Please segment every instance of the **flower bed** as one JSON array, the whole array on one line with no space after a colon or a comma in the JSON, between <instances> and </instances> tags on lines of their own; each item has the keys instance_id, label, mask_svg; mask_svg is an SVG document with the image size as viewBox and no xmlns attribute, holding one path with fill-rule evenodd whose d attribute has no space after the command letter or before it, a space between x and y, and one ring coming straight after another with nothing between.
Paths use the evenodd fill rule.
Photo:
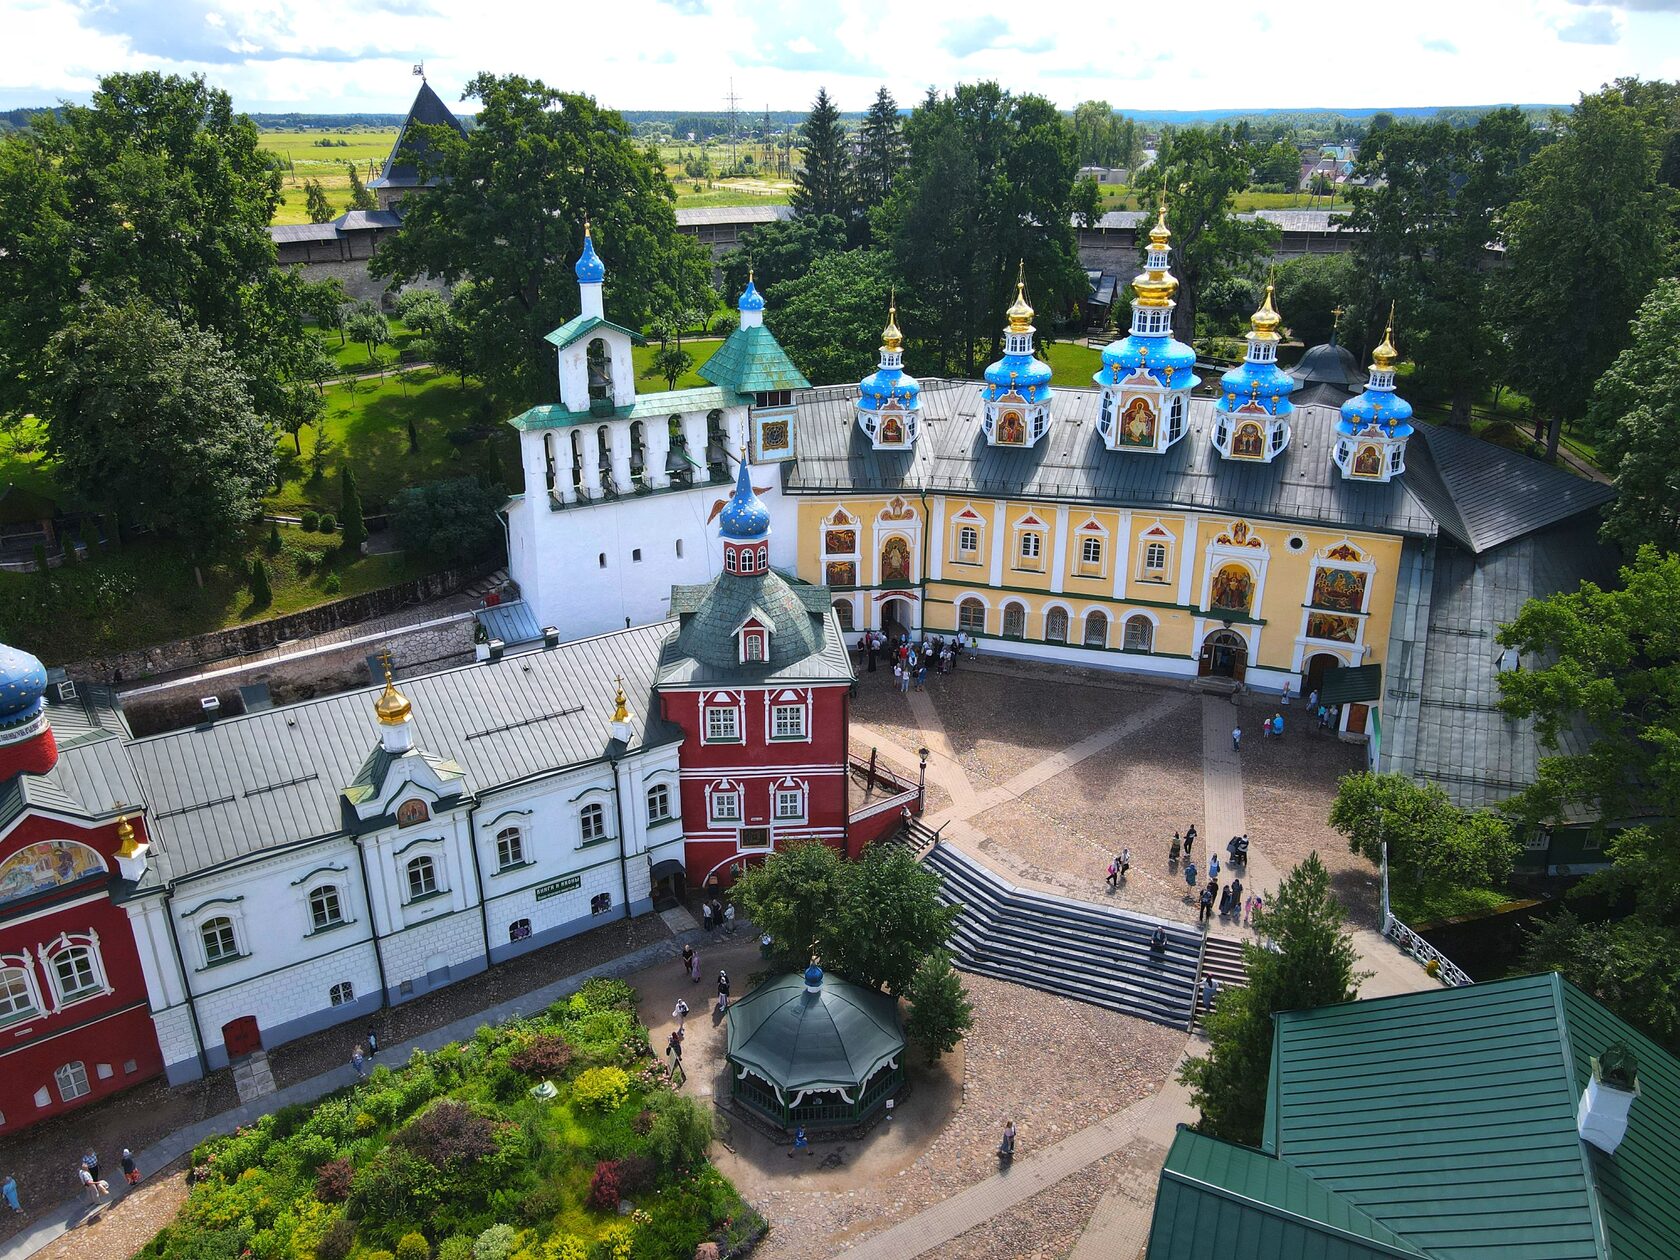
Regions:
<instances>
[{"instance_id":1,"label":"flower bed","mask_svg":"<svg viewBox=\"0 0 1680 1260\"><path fill-rule=\"evenodd\" d=\"M621 981L597 980L538 1017L480 1029L472 1039L415 1056L395 1070L380 1066L361 1084L311 1105L291 1107L194 1150L192 1191L177 1217L140 1253L144 1260L689 1260L703 1240L735 1241L758 1217L705 1159L711 1136L710 1110L672 1091L663 1065L650 1054L646 1029L633 1017L635 992Z\"/></svg>"}]
</instances>

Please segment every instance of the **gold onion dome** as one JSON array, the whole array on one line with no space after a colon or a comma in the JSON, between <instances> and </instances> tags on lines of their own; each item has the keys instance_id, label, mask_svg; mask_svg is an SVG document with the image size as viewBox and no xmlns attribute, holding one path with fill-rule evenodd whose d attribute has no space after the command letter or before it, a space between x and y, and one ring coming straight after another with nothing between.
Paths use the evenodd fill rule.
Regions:
<instances>
[{"instance_id":1,"label":"gold onion dome","mask_svg":"<svg viewBox=\"0 0 1680 1260\"><path fill-rule=\"evenodd\" d=\"M375 703L376 716L380 724L390 726L401 725L409 720L412 709L411 703L405 695L395 687L388 659L384 664L385 686Z\"/></svg>"},{"instance_id":2,"label":"gold onion dome","mask_svg":"<svg viewBox=\"0 0 1680 1260\"><path fill-rule=\"evenodd\" d=\"M135 831L128 816L124 815L119 820L116 830L119 846L117 850L117 856L125 858L135 857L139 848Z\"/></svg>"},{"instance_id":3,"label":"gold onion dome","mask_svg":"<svg viewBox=\"0 0 1680 1260\"><path fill-rule=\"evenodd\" d=\"M1264 299L1260 308L1251 316L1251 325L1253 334L1256 339L1271 341L1280 340L1281 316L1274 306L1274 286L1272 282L1268 282Z\"/></svg>"},{"instance_id":4,"label":"gold onion dome","mask_svg":"<svg viewBox=\"0 0 1680 1260\"><path fill-rule=\"evenodd\" d=\"M884 349L891 351L899 350L902 346L903 336L896 322L896 299L895 295L890 299L889 320L882 332L882 344Z\"/></svg>"},{"instance_id":5,"label":"gold onion dome","mask_svg":"<svg viewBox=\"0 0 1680 1260\"><path fill-rule=\"evenodd\" d=\"M1135 304L1147 307L1160 308L1169 305L1179 283L1166 267L1149 267L1133 279L1133 287L1136 294ZM1166 224L1167 207L1164 199L1158 211L1157 223L1149 234L1151 252L1168 248L1171 234Z\"/></svg>"},{"instance_id":6,"label":"gold onion dome","mask_svg":"<svg viewBox=\"0 0 1680 1260\"><path fill-rule=\"evenodd\" d=\"M1383 340L1373 352L1372 370L1389 371L1394 368L1399 358L1399 354L1393 342L1392 333L1395 311L1395 307L1391 303L1391 309Z\"/></svg>"},{"instance_id":7,"label":"gold onion dome","mask_svg":"<svg viewBox=\"0 0 1680 1260\"><path fill-rule=\"evenodd\" d=\"M1019 267L1016 299L1006 312L1009 323L1008 331L1015 334L1024 334L1032 331L1031 321L1035 312L1026 299L1024 292L1024 260Z\"/></svg>"},{"instance_id":8,"label":"gold onion dome","mask_svg":"<svg viewBox=\"0 0 1680 1260\"><path fill-rule=\"evenodd\" d=\"M611 721L615 723L630 722L630 716L627 704L627 699L622 688L622 679L616 679L617 687L615 697L615 709Z\"/></svg>"}]
</instances>

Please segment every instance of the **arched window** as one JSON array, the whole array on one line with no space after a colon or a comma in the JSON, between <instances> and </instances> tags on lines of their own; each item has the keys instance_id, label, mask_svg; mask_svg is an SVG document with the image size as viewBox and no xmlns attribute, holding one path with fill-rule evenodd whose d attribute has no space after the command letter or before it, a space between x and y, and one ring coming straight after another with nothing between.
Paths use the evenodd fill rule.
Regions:
<instances>
[{"instance_id":1,"label":"arched window","mask_svg":"<svg viewBox=\"0 0 1680 1260\"><path fill-rule=\"evenodd\" d=\"M849 632L854 629L853 607L849 600L836 600L833 604L841 630Z\"/></svg>"},{"instance_id":2,"label":"arched window","mask_svg":"<svg viewBox=\"0 0 1680 1260\"><path fill-rule=\"evenodd\" d=\"M239 957L237 939L232 919L226 916L218 916L205 921L199 928L206 965L212 965Z\"/></svg>"},{"instance_id":3,"label":"arched window","mask_svg":"<svg viewBox=\"0 0 1680 1260\"><path fill-rule=\"evenodd\" d=\"M647 818L650 823L663 821L671 818L670 791L666 784L656 784L648 789L646 798L647 810Z\"/></svg>"},{"instance_id":4,"label":"arched window","mask_svg":"<svg viewBox=\"0 0 1680 1260\"><path fill-rule=\"evenodd\" d=\"M985 605L978 598L966 598L959 605L958 613L959 629L976 634L984 633L986 613Z\"/></svg>"},{"instance_id":5,"label":"arched window","mask_svg":"<svg viewBox=\"0 0 1680 1260\"><path fill-rule=\"evenodd\" d=\"M584 807L580 812L579 819L581 842L585 845L605 840L606 834L604 807L598 803L593 803Z\"/></svg>"},{"instance_id":6,"label":"arched window","mask_svg":"<svg viewBox=\"0 0 1680 1260\"><path fill-rule=\"evenodd\" d=\"M39 1008L28 973L23 967L12 966L0 970L0 1025L29 1017L37 1013Z\"/></svg>"},{"instance_id":7,"label":"arched window","mask_svg":"<svg viewBox=\"0 0 1680 1260\"><path fill-rule=\"evenodd\" d=\"M67 1102L86 1095L91 1092L84 1062L76 1061L64 1065L55 1070L55 1080L61 1100Z\"/></svg>"},{"instance_id":8,"label":"arched window","mask_svg":"<svg viewBox=\"0 0 1680 1260\"><path fill-rule=\"evenodd\" d=\"M45 960L47 975L53 989L53 1010L57 1011L70 1004L110 992L97 948L97 938L91 933L79 937L61 936L48 950Z\"/></svg>"},{"instance_id":9,"label":"arched window","mask_svg":"<svg viewBox=\"0 0 1680 1260\"><path fill-rule=\"evenodd\" d=\"M406 876L410 901L433 895L439 891L436 862L432 856L422 855L409 861L406 866Z\"/></svg>"},{"instance_id":10,"label":"arched window","mask_svg":"<svg viewBox=\"0 0 1680 1260\"><path fill-rule=\"evenodd\" d=\"M329 992L329 1001L331 1006L335 1007L349 1004L354 1001L354 988L352 982L344 981L332 985Z\"/></svg>"},{"instance_id":11,"label":"arched window","mask_svg":"<svg viewBox=\"0 0 1680 1260\"><path fill-rule=\"evenodd\" d=\"M1003 611L1002 633L1005 638L1024 639L1025 623L1025 607L1018 603L1011 603L1006 605Z\"/></svg>"},{"instance_id":12,"label":"arched window","mask_svg":"<svg viewBox=\"0 0 1680 1260\"><path fill-rule=\"evenodd\" d=\"M588 393L591 400L610 400L613 396L613 385L610 353L603 338L594 338L587 346Z\"/></svg>"},{"instance_id":13,"label":"arched window","mask_svg":"<svg viewBox=\"0 0 1680 1260\"><path fill-rule=\"evenodd\" d=\"M1134 615L1125 622L1124 635L1124 646L1127 651L1152 652L1153 624L1146 616Z\"/></svg>"},{"instance_id":14,"label":"arched window","mask_svg":"<svg viewBox=\"0 0 1680 1260\"><path fill-rule=\"evenodd\" d=\"M1084 625L1083 644L1090 647L1103 647L1107 646L1108 626L1108 617L1100 611L1092 611L1087 614Z\"/></svg>"},{"instance_id":15,"label":"arched window","mask_svg":"<svg viewBox=\"0 0 1680 1260\"><path fill-rule=\"evenodd\" d=\"M591 900L591 915L599 915L607 913L612 907L611 893L603 892L593 896Z\"/></svg>"},{"instance_id":16,"label":"arched window","mask_svg":"<svg viewBox=\"0 0 1680 1260\"><path fill-rule=\"evenodd\" d=\"M521 918L512 921L507 929L510 943L517 942L529 938L533 932L530 918Z\"/></svg>"},{"instance_id":17,"label":"arched window","mask_svg":"<svg viewBox=\"0 0 1680 1260\"><path fill-rule=\"evenodd\" d=\"M498 868L504 870L523 865L525 861L522 832L516 825L501 829L497 834L496 839Z\"/></svg>"},{"instance_id":18,"label":"arched window","mask_svg":"<svg viewBox=\"0 0 1680 1260\"><path fill-rule=\"evenodd\" d=\"M309 904L312 930L318 931L344 922L340 893L337 885L327 884L316 888L310 893Z\"/></svg>"},{"instance_id":19,"label":"arched window","mask_svg":"<svg viewBox=\"0 0 1680 1260\"><path fill-rule=\"evenodd\" d=\"M971 561L976 557L978 549L978 532L975 527L966 525L959 528L957 539L957 548L958 558Z\"/></svg>"},{"instance_id":20,"label":"arched window","mask_svg":"<svg viewBox=\"0 0 1680 1260\"><path fill-rule=\"evenodd\" d=\"M1069 624L1068 612L1060 607L1048 610L1045 616L1044 641L1052 643L1066 643Z\"/></svg>"}]
</instances>

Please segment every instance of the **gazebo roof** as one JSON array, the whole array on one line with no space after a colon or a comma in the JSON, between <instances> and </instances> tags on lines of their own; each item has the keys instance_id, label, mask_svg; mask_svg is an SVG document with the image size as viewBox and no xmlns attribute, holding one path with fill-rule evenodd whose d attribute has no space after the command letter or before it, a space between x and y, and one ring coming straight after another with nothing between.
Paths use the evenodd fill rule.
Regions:
<instances>
[{"instance_id":1,"label":"gazebo roof","mask_svg":"<svg viewBox=\"0 0 1680 1260\"><path fill-rule=\"evenodd\" d=\"M899 1023L896 1001L889 996L837 978L825 977L814 967L816 991L808 991L806 978L792 973L767 982L730 1007L728 1023L728 1058L737 1066L749 1069L785 1092L857 1088L904 1051L906 1041Z\"/></svg>"}]
</instances>

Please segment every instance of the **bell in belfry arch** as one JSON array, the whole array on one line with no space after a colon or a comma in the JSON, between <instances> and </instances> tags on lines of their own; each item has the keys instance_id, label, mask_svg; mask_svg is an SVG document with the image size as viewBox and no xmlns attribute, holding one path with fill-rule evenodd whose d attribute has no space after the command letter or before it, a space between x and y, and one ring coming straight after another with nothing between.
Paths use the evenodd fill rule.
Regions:
<instances>
[{"instance_id":1,"label":"bell in belfry arch","mask_svg":"<svg viewBox=\"0 0 1680 1260\"><path fill-rule=\"evenodd\" d=\"M669 474L677 474L689 471L690 467L684 446L674 443L669 449L667 454L665 471Z\"/></svg>"}]
</instances>

